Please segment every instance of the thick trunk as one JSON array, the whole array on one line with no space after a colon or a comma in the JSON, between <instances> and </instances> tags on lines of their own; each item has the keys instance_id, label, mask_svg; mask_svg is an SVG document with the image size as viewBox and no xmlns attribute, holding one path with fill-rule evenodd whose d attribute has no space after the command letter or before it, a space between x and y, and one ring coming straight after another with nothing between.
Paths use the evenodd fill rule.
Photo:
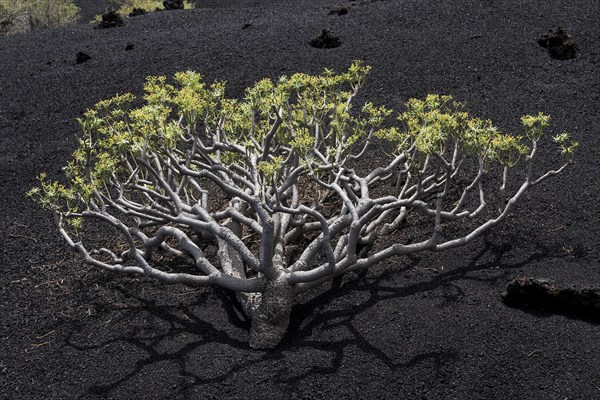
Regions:
<instances>
[{"instance_id":1,"label":"thick trunk","mask_svg":"<svg viewBox=\"0 0 600 400\"><path fill-rule=\"evenodd\" d=\"M292 304L292 294L290 286L284 278L280 276L278 279L268 282L265 289L262 293L253 294L248 297L249 307L247 307L251 321L250 336L250 347L257 349L266 349L273 348L279 344L285 335L288 327Z\"/></svg>"},{"instance_id":2,"label":"thick trunk","mask_svg":"<svg viewBox=\"0 0 600 400\"><path fill-rule=\"evenodd\" d=\"M268 281L263 291L259 293L248 293L238 292L237 297L246 315L251 320L250 337L250 347L257 349L268 349L273 348L281 342L287 331L292 304L292 289L287 281L281 274L278 278ZM222 239L218 239L219 245L219 256L224 272L235 277L245 279L246 275L241 257L235 250ZM240 224L235 222L230 222L228 227L240 238L242 231Z\"/></svg>"}]
</instances>

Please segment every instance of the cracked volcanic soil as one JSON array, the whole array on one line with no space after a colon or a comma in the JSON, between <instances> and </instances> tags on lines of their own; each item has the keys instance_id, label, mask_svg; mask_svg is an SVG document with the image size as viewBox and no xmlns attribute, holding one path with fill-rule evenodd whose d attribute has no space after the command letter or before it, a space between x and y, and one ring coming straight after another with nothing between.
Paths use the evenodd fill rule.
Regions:
<instances>
[{"instance_id":1,"label":"cracked volcanic soil","mask_svg":"<svg viewBox=\"0 0 600 400\"><path fill-rule=\"evenodd\" d=\"M597 42L600 29L600 4L597 0L491 1L360 0L347 2L312 0L200 0L195 10L152 13L127 20L122 28L96 29L88 23L0 38L0 198L2 243L0 254L0 399L472 399L600 399L600 317L581 318L548 310L505 306L500 295L510 280L523 276L547 279L563 287L599 286L600 207L596 188L600 187L599 138L600 51ZM61 241L49 216L24 196L41 170L56 178L74 148L79 132L76 118L98 101L126 91L139 94L145 77L192 69L202 72L207 81L227 80L229 96L240 96L245 87L262 78L297 72L318 73L327 67L342 71L358 58L373 67L360 97L401 110L403 101L430 93L444 93L466 102L470 113L493 120L506 131L518 131L520 115L542 111L554 117L548 136L569 130L581 144L576 163L563 174L530 191L505 224L467 246L441 254L426 253L385 261L361 279L354 274L303 295L293 309L290 329L281 346L271 351L252 351L247 344L248 325L231 302L232 295L219 289L167 286L144 278L124 277L91 269ZM555 60L536 42L540 35L559 25L576 38L580 54L573 60ZM332 49L316 49L308 41L325 28L337 33L343 45ZM539 172L560 162L553 145L547 140L540 146ZM104 12L107 1L79 0L85 16ZM346 15L328 15L339 4L349 9ZM77 53L89 54L87 62L77 63Z\"/></svg>"}]
</instances>

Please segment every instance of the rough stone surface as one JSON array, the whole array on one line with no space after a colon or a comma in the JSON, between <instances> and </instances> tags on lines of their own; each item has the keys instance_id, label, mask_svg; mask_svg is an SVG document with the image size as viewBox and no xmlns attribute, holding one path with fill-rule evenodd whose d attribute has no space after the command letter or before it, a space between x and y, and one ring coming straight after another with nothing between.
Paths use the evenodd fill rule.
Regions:
<instances>
[{"instance_id":1,"label":"rough stone surface","mask_svg":"<svg viewBox=\"0 0 600 400\"><path fill-rule=\"evenodd\" d=\"M129 13L129 17L134 17L142 15L147 14L147 12L145 9L141 8L135 8Z\"/></svg>"},{"instance_id":2,"label":"rough stone surface","mask_svg":"<svg viewBox=\"0 0 600 400\"><path fill-rule=\"evenodd\" d=\"M530 277L521 277L514 279L508 283L506 290L502 295L504 302L510 305L520 307L528 307L540 309L551 312L555 312L582 317L582 316L600 319L600 289L571 287L561 288L550 281L545 279L538 279Z\"/></svg>"},{"instance_id":3,"label":"rough stone surface","mask_svg":"<svg viewBox=\"0 0 600 400\"><path fill-rule=\"evenodd\" d=\"M338 5L331 9L328 14L331 15L336 15L340 16L348 14L348 8L344 6Z\"/></svg>"},{"instance_id":4,"label":"rough stone surface","mask_svg":"<svg viewBox=\"0 0 600 400\"><path fill-rule=\"evenodd\" d=\"M102 19L98 26L99 28L104 29L118 27L125 25L123 19L115 10L110 10L102 15Z\"/></svg>"},{"instance_id":5,"label":"rough stone surface","mask_svg":"<svg viewBox=\"0 0 600 400\"><path fill-rule=\"evenodd\" d=\"M538 40L539 45L545 48L547 48L549 53L552 58L563 60L576 58L579 50L575 38L569 33L563 29L559 28L555 28L540 36Z\"/></svg>"},{"instance_id":6,"label":"rough stone surface","mask_svg":"<svg viewBox=\"0 0 600 400\"><path fill-rule=\"evenodd\" d=\"M92 57L87 54L83 52L78 52L76 55L76 63L79 64L89 61Z\"/></svg>"},{"instance_id":7,"label":"rough stone surface","mask_svg":"<svg viewBox=\"0 0 600 400\"><path fill-rule=\"evenodd\" d=\"M327 49L339 47L342 43L339 37L331 31L327 29L323 29L320 34L315 37L311 39L310 44L312 47L319 48Z\"/></svg>"},{"instance_id":8,"label":"rough stone surface","mask_svg":"<svg viewBox=\"0 0 600 400\"><path fill-rule=\"evenodd\" d=\"M184 9L184 1L182 0L163 0L163 5L165 10L177 10Z\"/></svg>"}]
</instances>

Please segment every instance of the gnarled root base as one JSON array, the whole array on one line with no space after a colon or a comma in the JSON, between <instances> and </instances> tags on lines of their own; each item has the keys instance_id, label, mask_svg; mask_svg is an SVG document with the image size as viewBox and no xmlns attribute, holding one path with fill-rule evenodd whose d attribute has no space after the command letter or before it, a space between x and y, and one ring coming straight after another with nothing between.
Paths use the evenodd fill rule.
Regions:
<instances>
[{"instance_id":1,"label":"gnarled root base","mask_svg":"<svg viewBox=\"0 0 600 400\"><path fill-rule=\"evenodd\" d=\"M273 348L279 344L287 331L289 322L292 304L292 296L291 289L286 280L280 277L276 280L268 282L266 288L262 293L254 295L249 301L253 302L251 319L250 338L250 347L257 349L266 349Z\"/></svg>"}]
</instances>

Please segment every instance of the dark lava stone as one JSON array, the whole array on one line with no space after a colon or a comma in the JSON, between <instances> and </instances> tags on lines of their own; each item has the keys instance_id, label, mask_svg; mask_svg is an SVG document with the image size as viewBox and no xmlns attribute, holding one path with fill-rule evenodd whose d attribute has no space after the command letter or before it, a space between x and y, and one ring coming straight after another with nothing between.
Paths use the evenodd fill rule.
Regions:
<instances>
[{"instance_id":1,"label":"dark lava stone","mask_svg":"<svg viewBox=\"0 0 600 400\"><path fill-rule=\"evenodd\" d=\"M324 28L321 33L310 41L310 45L316 48L326 48L324 49L339 47L342 43L339 37L329 30Z\"/></svg>"},{"instance_id":2,"label":"dark lava stone","mask_svg":"<svg viewBox=\"0 0 600 400\"><path fill-rule=\"evenodd\" d=\"M145 9L139 8L135 8L129 13L129 17L133 17L141 15L147 14L147 12Z\"/></svg>"},{"instance_id":3,"label":"dark lava stone","mask_svg":"<svg viewBox=\"0 0 600 400\"><path fill-rule=\"evenodd\" d=\"M163 5L165 10L175 10L184 9L184 1L182 0L163 0Z\"/></svg>"},{"instance_id":4,"label":"dark lava stone","mask_svg":"<svg viewBox=\"0 0 600 400\"><path fill-rule=\"evenodd\" d=\"M336 15L340 16L348 14L348 9L347 7L338 5L329 11L328 15Z\"/></svg>"},{"instance_id":5,"label":"dark lava stone","mask_svg":"<svg viewBox=\"0 0 600 400\"><path fill-rule=\"evenodd\" d=\"M123 19L115 10L111 10L106 13L102 15L102 20L99 25L99 28L105 29L108 28L118 27L123 25L124 23Z\"/></svg>"},{"instance_id":6,"label":"dark lava stone","mask_svg":"<svg viewBox=\"0 0 600 400\"><path fill-rule=\"evenodd\" d=\"M502 295L504 302L512 306L521 307L529 307L542 309L551 312L556 312L576 316L596 319L600 318L600 290L593 288L577 288L573 287L561 288L548 280L529 277L521 277L512 280L508 284L506 290Z\"/></svg>"},{"instance_id":7,"label":"dark lava stone","mask_svg":"<svg viewBox=\"0 0 600 400\"><path fill-rule=\"evenodd\" d=\"M89 61L92 57L87 54L83 52L78 52L76 56L76 63L79 64Z\"/></svg>"},{"instance_id":8,"label":"dark lava stone","mask_svg":"<svg viewBox=\"0 0 600 400\"><path fill-rule=\"evenodd\" d=\"M574 37L566 31L560 28L555 28L540 36L538 40L538 44L543 47L548 49L550 56L553 58L562 60L575 58L579 50Z\"/></svg>"}]
</instances>

